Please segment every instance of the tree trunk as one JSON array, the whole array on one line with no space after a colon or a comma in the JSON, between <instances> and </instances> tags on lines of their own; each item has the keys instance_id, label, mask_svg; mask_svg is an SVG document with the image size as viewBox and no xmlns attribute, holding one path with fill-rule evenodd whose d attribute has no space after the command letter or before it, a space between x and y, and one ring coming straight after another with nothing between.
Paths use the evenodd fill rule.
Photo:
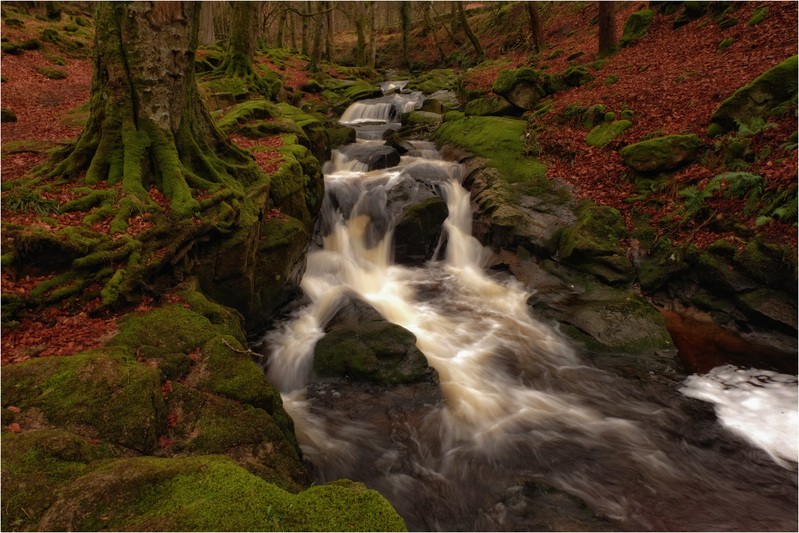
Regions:
<instances>
[{"instance_id":1,"label":"tree trunk","mask_svg":"<svg viewBox=\"0 0 799 533\"><path fill-rule=\"evenodd\" d=\"M304 4L305 9L304 10L305 15L302 17L301 26L301 53L304 55L308 55L309 51L308 42L308 37L309 19L311 10L310 5L310 1L305 1Z\"/></svg>"},{"instance_id":2,"label":"tree trunk","mask_svg":"<svg viewBox=\"0 0 799 533\"><path fill-rule=\"evenodd\" d=\"M364 9L365 6L359 2L355 2L353 5L354 10L353 21L355 26L356 38L356 45L355 52L356 62L358 66L364 66L367 64L366 49L366 27L367 21Z\"/></svg>"},{"instance_id":3,"label":"tree trunk","mask_svg":"<svg viewBox=\"0 0 799 533\"><path fill-rule=\"evenodd\" d=\"M410 15L410 3L407 1L401 1L399 10L400 14L403 60L405 65L409 65L409 36L411 24Z\"/></svg>"},{"instance_id":4,"label":"tree trunk","mask_svg":"<svg viewBox=\"0 0 799 533\"><path fill-rule=\"evenodd\" d=\"M231 2L231 26L228 47L226 57L222 64L226 75L231 76L236 75L243 76L252 75L252 62L256 51L259 23L259 17L261 2L242 1L242 2Z\"/></svg>"},{"instance_id":5,"label":"tree trunk","mask_svg":"<svg viewBox=\"0 0 799 533\"><path fill-rule=\"evenodd\" d=\"M470 27L463 7L463 2L457 2L458 14L465 33L475 50L478 62L483 60L485 58L485 54L479 40Z\"/></svg>"},{"instance_id":6,"label":"tree trunk","mask_svg":"<svg viewBox=\"0 0 799 533\"><path fill-rule=\"evenodd\" d=\"M533 44L533 50L536 52L540 52L543 46L543 37L540 20L540 16L537 3L530 1L524 3L529 17L530 32Z\"/></svg>"},{"instance_id":7,"label":"tree trunk","mask_svg":"<svg viewBox=\"0 0 799 533\"><path fill-rule=\"evenodd\" d=\"M600 1L598 4L599 12L598 16L599 36L599 40L598 47L600 56L604 56L612 53L615 49L616 44L615 13L615 7L614 2L608 1Z\"/></svg>"},{"instance_id":8,"label":"tree trunk","mask_svg":"<svg viewBox=\"0 0 799 533\"><path fill-rule=\"evenodd\" d=\"M289 14L289 22L290 40L291 48L295 53L297 50L296 23L295 24L296 15L292 10Z\"/></svg>"},{"instance_id":9,"label":"tree trunk","mask_svg":"<svg viewBox=\"0 0 799 533\"><path fill-rule=\"evenodd\" d=\"M375 10L376 8L374 0L369 2L369 20L370 48L369 67L373 69L376 67L377 38L376 29L376 15Z\"/></svg>"},{"instance_id":10,"label":"tree trunk","mask_svg":"<svg viewBox=\"0 0 799 533\"><path fill-rule=\"evenodd\" d=\"M119 204L117 219L125 223L132 212L157 207L146 192L153 184L169 199L173 213L179 217L188 217L197 212L200 206L192 191L215 190L221 182L230 187L240 179L252 179L257 171L247 156L226 140L214 125L198 94L194 71L194 54L197 44L201 5L195 2L101 2L97 8L90 118L77 142L62 155L63 159L54 166L49 175L77 179L85 169L84 183L91 184L106 181L111 184L121 183L125 197ZM157 53L169 42L166 53Z\"/></svg>"},{"instance_id":11,"label":"tree trunk","mask_svg":"<svg viewBox=\"0 0 799 533\"><path fill-rule=\"evenodd\" d=\"M211 2L202 2L201 5L200 16L201 20L200 25L199 44L205 46L211 46L216 43L216 39L214 21L213 6Z\"/></svg>"},{"instance_id":12,"label":"tree trunk","mask_svg":"<svg viewBox=\"0 0 799 533\"><path fill-rule=\"evenodd\" d=\"M284 8L281 12L278 19L278 27L276 39L276 48L284 48L284 30L286 25L287 15L287 10Z\"/></svg>"},{"instance_id":13,"label":"tree trunk","mask_svg":"<svg viewBox=\"0 0 799 533\"><path fill-rule=\"evenodd\" d=\"M333 40L335 27L334 22L334 8L335 2L332 0L324 3L327 10L326 17L325 46L325 58L328 62L332 61L332 42Z\"/></svg>"}]
</instances>

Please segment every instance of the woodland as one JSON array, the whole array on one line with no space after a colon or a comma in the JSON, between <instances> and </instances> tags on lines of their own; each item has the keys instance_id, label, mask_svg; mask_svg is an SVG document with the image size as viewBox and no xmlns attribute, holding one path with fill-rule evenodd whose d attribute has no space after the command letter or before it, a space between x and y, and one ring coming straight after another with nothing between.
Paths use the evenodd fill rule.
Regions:
<instances>
[{"instance_id":1,"label":"woodland","mask_svg":"<svg viewBox=\"0 0 799 533\"><path fill-rule=\"evenodd\" d=\"M407 90L424 94L424 103L395 117L399 127L384 134L386 159L368 169L393 168L417 141L433 141L445 159L464 164L463 186L471 193L473 235L488 252L483 269L526 286L530 314L556 327L593 365L653 390L673 389L687 376L729 364L797 375L797 4L793 2L340 2L334 0L294 2L3 2L0 75L2 207L2 530L77 530L554 530L692 529L677 522L628 522L592 507L579 492L553 486L524 494L567 501L558 518L499 518L484 509L465 509L448 523L420 519L362 480L321 479L303 455L302 440L277 387L266 378L270 348L261 335L297 309L309 250L319 246L320 213L326 201L325 166L339 147L355 142L357 132L339 119L352 104L382 97L381 82L407 80ZM374 330L345 330L333 321L315 351L314 374L389 389L414 381L435 388L438 378L422 356L415 371L397 378L382 359L369 367L348 344ZM441 200L429 199L400 213L393 250L397 263L418 266L433 259L447 212ZM794 516L751 526L764 530L796 527ZM713 411L692 407L711 425Z\"/></svg>"}]
</instances>

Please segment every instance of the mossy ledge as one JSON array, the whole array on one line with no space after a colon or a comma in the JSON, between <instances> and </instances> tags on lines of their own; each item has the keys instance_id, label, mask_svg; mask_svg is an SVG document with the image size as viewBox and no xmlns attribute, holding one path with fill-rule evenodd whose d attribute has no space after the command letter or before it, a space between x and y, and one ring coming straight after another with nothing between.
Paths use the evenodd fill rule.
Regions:
<instances>
[{"instance_id":1,"label":"mossy ledge","mask_svg":"<svg viewBox=\"0 0 799 533\"><path fill-rule=\"evenodd\" d=\"M119 322L119 333L102 348L69 356L37 359L5 367L2 383L4 505L1 513L4 530L121 530L292 530L315 531L358 530L405 530L403 521L380 494L347 480L310 488L290 419L283 408L281 399L245 347L241 315L208 299L188 284L170 298L174 302L129 315Z\"/></svg>"}]
</instances>

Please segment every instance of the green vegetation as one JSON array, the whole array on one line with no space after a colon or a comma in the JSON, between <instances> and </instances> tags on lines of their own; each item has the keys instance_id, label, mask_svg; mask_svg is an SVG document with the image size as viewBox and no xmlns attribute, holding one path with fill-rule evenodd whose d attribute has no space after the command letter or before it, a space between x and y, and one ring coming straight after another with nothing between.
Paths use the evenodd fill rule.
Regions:
<instances>
[{"instance_id":1,"label":"green vegetation","mask_svg":"<svg viewBox=\"0 0 799 533\"><path fill-rule=\"evenodd\" d=\"M603 147L623 133L626 130L632 126L632 122L628 120L613 120L596 126L590 131L586 137L586 141L590 146L599 147Z\"/></svg>"},{"instance_id":2,"label":"green vegetation","mask_svg":"<svg viewBox=\"0 0 799 533\"><path fill-rule=\"evenodd\" d=\"M620 46L625 47L641 39L646 33L654 18L654 12L650 9L645 9L631 14L625 23L622 35L619 41Z\"/></svg>"},{"instance_id":3,"label":"green vegetation","mask_svg":"<svg viewBox=\"0 0 799 533\"><path fill-rule=\"evenodd\" d=\"M769 9L768 7L761 7L756 9L748 21L747 25L751 27L760 24L766 17L768 15Z\"/></svg>"},{"instance_id":4,"label":"green vegetation","mask_svg":"<svg viewBox=\"0 0 799 533\"><path fill-rule=\"evenodd\" d=\"M700 139L694 134L688 135L670 135L651 139L627 146L620 151L622 162L629 167L638 172L654 172L672 169L691 161L696 157L701 145Z\"/></svg>"},{"instance_id":5,"label":"green vegetation","mask_svg":"<svg viewBox=\"0 0 799 533\"><path fill-rule=\"evenodd\" d=\"M39 67L36 71L49 79L56 80L65 79L67 76L66 72L60 69L44 67Z\"/></svg>"}]
</instances>

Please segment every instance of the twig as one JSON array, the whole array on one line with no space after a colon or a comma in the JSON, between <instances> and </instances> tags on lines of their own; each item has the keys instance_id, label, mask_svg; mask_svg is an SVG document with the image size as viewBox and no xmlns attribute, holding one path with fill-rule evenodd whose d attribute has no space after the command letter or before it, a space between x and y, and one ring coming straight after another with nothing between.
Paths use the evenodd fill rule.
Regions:
<instances>
[{"instance_id":1,"label":"twig","mask_svg":"<svg viewBox=\"0 0 799 533\"><path fill-rule=\"evenodd\" d=\"M264 358L264 355L253 351L249 349L243 350L236 348L230 344L227 340L223 338L222 341L229 349L237 353L248 355L253 357Z\"/></svg>"}]
</instances>

